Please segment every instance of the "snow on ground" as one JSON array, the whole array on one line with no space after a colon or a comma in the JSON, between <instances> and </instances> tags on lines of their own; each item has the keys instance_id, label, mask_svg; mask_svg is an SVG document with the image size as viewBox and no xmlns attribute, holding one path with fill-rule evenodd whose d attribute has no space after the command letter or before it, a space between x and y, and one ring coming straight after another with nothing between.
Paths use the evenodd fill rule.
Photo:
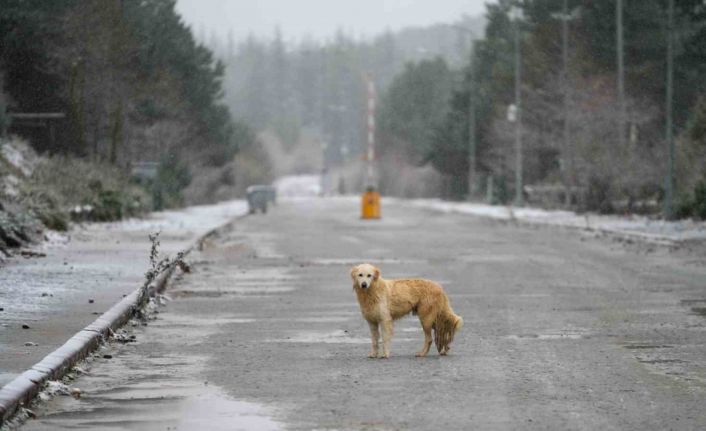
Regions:
<instances>
[{"instance_id":1,"label":"snow on ground","mask_svg":"<svg viewBox=\"0 0 706 431\"><path fill-rule=\"evenodd\" d=\"M321 179L320 175L296 175L292 176L285 176L281 177L274 182L274 185L277 189L278 197L285 197L283 198L295 197L318 196L321 192Z\"/></svg>"},{"instance_id":2,"label":"snow on ground","mask_svg":"<svg viewBox=\"0 0 706 431\"><path fill-rule=\"evenodd\" d=\"M148 231L152 232L163 231L188 231L200 236L238 216L247 213L247 203L242 200L233 200L210 205L191 206L182 209L157 212L150 213L147 217L139 219L133 218L111 223L91 223L87 225L87 229L100 229L128 231Z\"/></svg>"},{"instance_id":3,"label":"snow on ground","mask_svg":"<svg viewBox=\"0 0 706 431\"><path fill-rule=\"evenodd\" d=\"M416 207L425 208L447 213L453 212L503 220L515 220L526 223L576 228L634 237L653 242L671 242L689 240L706 239L706 222L697 222L690 220L671 221L655 220L642 216L628 216L585 214L578 214L573 212L556 210L547 210L526 207L520 208L508 206L497 206L478 203L456 202L450 202L437 199L418 199L408 200L393 198L385 198L382 203L383 207L385 201L393 201Z\"/></svg>"}]
</instances>

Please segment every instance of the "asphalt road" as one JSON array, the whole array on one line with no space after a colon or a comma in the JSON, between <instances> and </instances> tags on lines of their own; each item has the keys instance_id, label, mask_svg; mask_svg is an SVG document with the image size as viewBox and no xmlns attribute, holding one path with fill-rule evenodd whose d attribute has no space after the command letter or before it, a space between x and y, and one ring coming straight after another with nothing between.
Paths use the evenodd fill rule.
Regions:
<instances>
[{"instance_id":1,"label":"asphalt road","mask_svg":"<svg viewBox=\"0 0 706 431\"><path fill-rule=\"evenodd\" d=\"M284 203L266 214L240 219L191 258L194 272L178 278L169 292L172 299L148 326L133 328L137 343L109 346L86 366L89 372L72 383L83 391L83 398L57 397L37 410L40 418L28 422L24 429L278 429L526 429L589 430L702 429L706 428L706 268L704 257L642 247L625 248L608 240L585 237L578 232L533 228L383 203L382 221L359 221L357 201L349 199L303 199ZM379 265L385 278L420 276L440 281L465 324L446 358L432 351L426 359L413 357L424 337L415 317L398 320L390 360L368 359L368 327L360 315L348 274L351 265L365 261Z\"/></svg>"}]
</instances>

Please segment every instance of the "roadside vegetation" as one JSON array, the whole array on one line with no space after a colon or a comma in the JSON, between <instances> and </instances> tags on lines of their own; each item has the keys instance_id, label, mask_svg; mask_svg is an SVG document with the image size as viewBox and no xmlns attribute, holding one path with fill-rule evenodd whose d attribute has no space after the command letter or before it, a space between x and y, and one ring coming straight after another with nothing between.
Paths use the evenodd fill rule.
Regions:
<instances>
[{"instance_id":1,"label":"roadside vegetation","mask_svg":"<svg viewBox=\"0 0 706 431\"><path fill-rule=\"evenodd\" d=\"M233 118L222 100L223 64L204 46L197 42L174 8L174 2L158 0L134 1L85 0L43 1L6 0L0 6L0 143L9 153L0 158L0 175L4 186L0 194L0 207L3 230L11 226L44 226L61 231L72 220L108 221L141 214L147 211L214 199L235 197L250 184L239 183L264 181L269 178L267 159L257 152L258 140L247 124ZM35 160L19 170L13 157L20 147ZM136 171L136 166L151 166L144 172ZM244 158L250 172L241 172Z\"/></svg>"}]
</instances>

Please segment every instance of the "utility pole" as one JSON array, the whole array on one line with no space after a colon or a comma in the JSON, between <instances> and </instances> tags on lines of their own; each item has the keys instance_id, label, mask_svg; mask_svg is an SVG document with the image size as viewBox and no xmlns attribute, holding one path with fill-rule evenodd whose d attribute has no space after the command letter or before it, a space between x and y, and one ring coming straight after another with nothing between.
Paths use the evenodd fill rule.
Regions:
<instances>
[{"instance_id":1,"label":"utility pole","mask_svg":"<svg viewBox=\"0 0 706 431\"><path fill-rule=\"evenodd\" d=\"M469 79L469 97L468 101L469 105L468 130L469 135L468 150L468 161L469 165L468 172L468 200L471 201L476 193L476 167L477 163L476 158L477 139L476 110L476 100L475 63L476 45L475 34L472 30L460 25L451 25L455 28L469 35L470 43L470 57L469 66L470 70Z\"/></svg>"},{"instance_id":2,"label":"utility pole","mask_svg":"<svg viewBox=\"0 0 706 431\"><path fill-rule=\"evenodd\" d=\"M565 163L564 163L565 199L565 206L569 207L571 204L571 183L570 179L573 166L573 148L570 148L569 137L569 94L568 71L568 22L569 18L568 7L568 0L563 0L562 33L562 74L563 96L563 143Z\"/></svg>"},{"instance_id":3,"label":"utility pole","mask_svg":"<svg viewBox=\"0 0 706 431\"><path fill-rule=\"evenodd\" d=\"M477 145L476 136L476 96L475 65L476 43L471 33L471 54L470 61L469 92L469 154L468 161L469 165L468 178L468 200L471 201L476 193L475 181L476 173L476 149Z\"/></svg>"},{"instance_id":4,"label":"utility pole","mask_svg":"<svg viewBox=\"0 0 706 431\"><path fill-rule=\"evenodd\" d=\"M618 116L618 137L619 151L625 151L625 100L624 77L624 51L623 28L623 0L616 0L616 20L617 34L616 41L618 78L617 76L618 96L618 107L619 111Z\"/></svg>"},{"instance_id":5,"label":"utility pole","mask_svg":"<svg viewBox=\"0 0 706 431\"><path fill-rule=\"evenodd\" d=\"M516 165L515 168L515 206L523 206L523 165L522 142L522 115L521 92L521 60L520 21L521 11L515 7L514 11L515 25L515 101L516 113L515 136Z\"/></svg>"},{"instance_id":6,"label":"utility pole","mask_svg":"<svg viewBox=\"0 0 706 431\"><path fill-rule=\"evenodd\" d=\"M668 147L668 172L666 180L664 208L664 214L667 219L672 219L674 216L673 202L674 190L674 163L675 153L673 131L673 72L674 38L674 0L668 0L667 51L666 101L666 139Z\"/></svg>"}]
</instances>

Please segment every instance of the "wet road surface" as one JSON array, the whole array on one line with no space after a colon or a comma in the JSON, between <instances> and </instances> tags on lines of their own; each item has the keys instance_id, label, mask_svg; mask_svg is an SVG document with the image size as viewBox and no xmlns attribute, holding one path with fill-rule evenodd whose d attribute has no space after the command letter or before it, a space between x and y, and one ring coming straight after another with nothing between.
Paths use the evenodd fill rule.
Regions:
<instances>
[{"instance_id":1,"label":"wet road surface","mask_svg":"<svg viewBox=\"0 0 706 431\"><path fill-rule=\"evenodd\" d=\"M167 293L172 299L146 327L129 328L137 337L137 343L109 346L86 366L89 372L72 383L84 392L80 400L58 396L38 410L39 417L22 428L29 430L70 429L355 429L376 430L405 429L704 429L706 423L706 330L706 271L702 257L683 256L663 250L625 249L606 240L582 237L580 233L522 227L459 215L436 213L383 202L383 220L359 221L357 199L303 199L283 203L268 213L239 220L190 258L195 272L179 277ZM417 319L409 317L397 322L390 360L368 359L368 327L360 315L348 274L350 266L365 261L377 264L386 278L421 276L441 282L465 324L448 357L414 358L423 338Z\"/></svg>"}]
</instances>

